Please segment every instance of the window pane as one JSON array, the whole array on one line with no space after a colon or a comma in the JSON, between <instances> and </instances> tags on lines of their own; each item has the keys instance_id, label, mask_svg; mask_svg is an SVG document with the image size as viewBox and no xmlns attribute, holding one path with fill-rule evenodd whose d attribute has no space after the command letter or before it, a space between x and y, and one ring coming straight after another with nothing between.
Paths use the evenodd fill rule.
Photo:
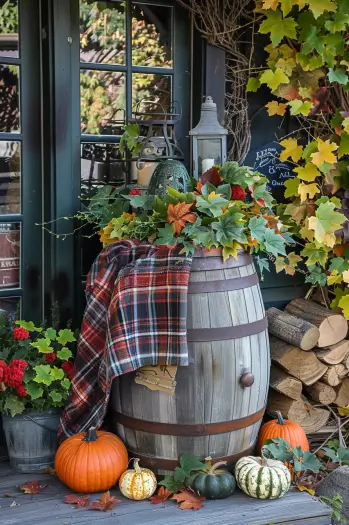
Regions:
<instances>
[{"instance_id":1,"label":"window pane","mask_svg":"<svg viewBox=\"0 0 349 525\"><path fill-rule=\"evenodd\" d=\"M20 284L20 246L21 242L20 227L20 223L0 223L0 288L17 288Z\"/></svg>"},{"instance_id":2,"label":"window pane","mask_svg":"<svg viewBox=\"0 0 349 525\"><path fill-rule=\"evenodd\" d=\"M117 2L93 2L89 0L80 0L80 58L82 62L87 62L117 64L124 64L126 55L126 29L124 4Z\"/></svg>"},{"instance_id":3,"label":"window pane","mask_svg":"<svg viewBox=\"0 0 349 525\"><path fill-rule=\"evenodd\" d=\"M21 196L21 170L20 147L20 143L16 142L0 141L0 214L6 214L21 213L21 207L20 198Z\"/></svg>"},{"instance_id":4,"label":"window pane","mask_svg":"<svg viewBox=\"0 0 349 525\"><path fill-rule=\"evenodd\" d=\"M18 132L20 127L19 122L20 115L19 106L19 67L16 66L0 64L0 132Z\"/></svg>"},{"instance_id":5,"label":"window pane","mask_svg":"<svg viewBox=\"0 0 349 525\"><path fill-rule=\"evenodd\" d=\"M125 107L126 103L125 82L125 75L118 72L112 72L92 70L81 71L80 77L81 87L81 130L83 133L102 134L115 134L119 135L123 132L121 129L125 120Z\"/></svg>"},{"instance_id":6,"label":"window pane","mask_svg":"<svg viewBox=\"0 0 349 525\"><path fill-rule=\"evenodd\" d=\"M18 42L18 0L10 0L5 2L1 2L2 6L0 8L0 56L4 56L18 58L19 54L18 49L19 49Z\"/></svg>"},{"instance_id":7,"label":"window pane","mask_svg":"<svg viewBox=\"0 0 349 525\"><path fill-rule=\"evenodd\" d=\"M132 33L132 59L133 65L139 66L158 67L172 67L172 8L168 7L145 4L133 4Z\"/></svg>"},{"instance_id":8,"label":"window pane","mask_svg":"<svg viewBox=\"0 0 349 525\"><path fill-rule=\"evenodd\" d=\"M132 96L133 110L134 111L150 113L167 113L170 109L172 100L171 91L171 77L169 76L146 74L133 74L132 78L133 90Z\"/></svg>"},{"instance_id":9,"label":"window pane","mask_svg":"<svg viewBox=\"0 0 349 525\"><path fill-rule=\"evenodd\" d=\"M81 186L82 196L90 193L95 188L102 184L111 184L117 187L125 183L125 169L122 161L122 157L116 144L101 144L85 143L81 145Z\"/></svg>"}]
</instances>

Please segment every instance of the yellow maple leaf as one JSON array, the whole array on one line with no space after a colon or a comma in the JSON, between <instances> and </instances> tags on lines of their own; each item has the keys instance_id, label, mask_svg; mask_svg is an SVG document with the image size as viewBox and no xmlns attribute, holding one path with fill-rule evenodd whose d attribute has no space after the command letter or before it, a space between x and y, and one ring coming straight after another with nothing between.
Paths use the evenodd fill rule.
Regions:
<instances>
[{"instance_id":1,"label":"yellow maple leaf","mask_svg":"<svg viewBox=\"0 0 349 525\"><path fill-rule=\"evenodd\" d=\"M314 496L315 494L315 490L312 489L308 487L306 487L302 485L299 485L297 486L298 490L299 490L303 492L304 491L308 492L311 496Z\"/></svg>"},{"instance_id":2,"label":"yellow maple leaf","mask_svg":"<svg viewBox=\"0 0 349 525\"><path fill-rule=\"evenodd\" d=\"M298 194L299 194L301 198L301 202L304 202L309 197L310 199L314 198L315 195L320 192L320 188L319 187L316 183L308 184L301 183L298 188Z\"/></svg>"},{"instance_id":3,"label":"yellow maple leaf","mask_svg":"<svg viewBox=\"0 0 349 525\"><path fill-rule=\"evenodd\" d=\"M347 295L343 297L339 300L338 307L342 309L342 312L344 316L348 321L349 319L349 295Z\"/></svg>"},{"instance_id":4,"label":"yellow maple leaf","mask_svg":"<svg viewBox=\"0 0 349 525\"><path fill-rule=\"evenodd\" d=\"M278 47L278 51L286 58L289 58L296 54L295 50L288 45L287 44L283 44ZM274 49L272 45L271 44L271 48Z\"/></svg>"},{"instance_id":5,"label":"yellow maple leaf","mask_svg":"<svg viewBox=\"0 0 349 525\"><path fill-rule=\"evenodd\" d=\"M348 417L349 415L349 405L345 406L347 407L342 407L337 409L340 416L344 416Z\"/></svg>"},{"instance_id":6,"label":"yellow maple leaf","mask_svg":"<svg viewBox=\"0 0 349 525\"><path fill-rule=\"evenodd\" d=\"M231 247L224 246L222 251L223 257L224 262L231 256L237 259L239 254L238 255L238 250L241 249L242 249L242 247L238 242L234 241Z\"/></svg>"},{"instance_id":7,"label":"yellow maple leaf","mask_svg":"<svg viewBox=\"0 0 349 525\"><path fill-rule=\"evenodd\" d=\"M321 176L321 174L315 165L311 163L307 163L304 167L298 167L293 170L297 173L297 177L302 180L309 182L313 182L316 178L316 177Z\"/></svg>"},{"instance_id":8,"label":"yellow maple leaf","mask_svg":"<svg viewBox=\"0 0 349 525\"><path fill-rule=\"evenodd\" d=\"M296 268L298 262L302 261L302 257L301 257L297 255L293 252L292 252L288 254L286 258L281 256L277 257L275 261L275 265L277 273L281 272L283 269L287 275L288 274L292 276L295 274Z\"/></svg>"},{"instance_id":9,"label":"yellow maple leaf","mask_svg":"<svg viewBox=\"0 0 349 525\"><path fill-rule=\"evenodd\" d=\"M300 229L300 233L303 239L306 239L311 242L314 240L314 231L309 229L308 219L307 218L304 222L304 226Z\"/></svg>"},{"instance_id":10,"label":"yellow maple leaf","mask_svg":"<svg viewBox=\"0 0 349 525\"><path fill-rule=\"evenodd\" d=\"M298 195L299 182L299 178L293 177L295 178L290 178L284 182L285 189L284 196L287 198Z\"/></svg>"},{"instance_id":11,"label":"yellow maple leaf","mask_svg":"<svg viewBox=\"0 0 349 525\"><path fill-rule=\"evenodd\" d=\"M282 69L278 68L276 68L275 72L270 69L267 70L263 72L259 79L261 84L265 84L273 91L275 91L280 85L281 84L286 84L289 82L289 78Z\"/></svg>"},{"instance_id":12,"label":"yellow maple leaf","mask_svg":"<svg viewBox=\"0 0 349 525\"><path fill-rule=\"evenodd\" d=\"M271 101L265 106L269 115L269 116L278 115L283 116L285 113L287 106L287 105L283 103L279 103L276 101Z\"/></svg>"},{"instance_id":13,"label":"yellow maple leaf","mask_svg":"<svg viewBox=\"0 0 349 525\"><path fill-rule=\"evenodd\" d=\"M349 117L347 117L343 120L342 125L342 126L345 132L349 134Z\"/></svg>"},{"instance_id":14,"label":"yellow maple leaf","mask_svg":"<svg viewBox=\"0 0 349 525\"><path fill-rule=\"evenodd\" d=\"M338 270L333 270L330 275L330 276L327 277L327 284L329 285L338 284L342 282L342 275L339 274Z\"/></svg>"},{"instance_id":15,"label":"yellow maple leaf","mask_svg":"<svg viewBox=\"0 0 349 525\"><path fill-rule=\"evenodd\" d=\"M276 10L278 6L279 2L279 0L264 0L262 7L264 9L269 9Z\"/></svg>"},{"instance_id":16,"label":"yellow maple leaf","mask_svg":"<svg viewBox=\"0 0 349 525\"><path fill-rule=\"evenodd\" d=\"M334 143L330 142L330 140L323 141L321 138L317 139L317 144L318 152L312 153L311 156L313 162L316 166L320 166L326 162L332 164L337 162L337 159L333 152L338 149L338 145Z\"/></svg>"},{"instance_id":17,"label":"yellow maple leaf","mask_svg":"<svg viewBox=\"0 0 349 525\"><path fill-rule=\"evenodd\" d=\"M280 154L280 159L281 161L285 161L289 158L291 158L294 162L298 162L298 161L302 156L303 151L303 147L299 145L298 144L297 139L291 138L284 140L280 142L280 144L284 149Z\"/></svg>"},{"instance_id":18,"label":"yellow maple leaf","mask_svg":"<svg viewBox=\"0 0 349 525\"><path fill-rule=\"evenodd\" d=\"M311 99L313 94L313 90L311 88L307 88L301 87L299 89L299 95L304 99Z\"/></svg>"},{"instance_id":19,"label":"yellow maple leaf","mask_svg":"<svg viewBox=\"0 0 349 525\"><path fill-rule=\"evenodd\" d=\"M332 0L307 0L307 4L309 5L309 8L312 13L316 19L320 16L326 11L328 11L333 12L337 10L337 3Z\"/></svg>"}]
</instances>

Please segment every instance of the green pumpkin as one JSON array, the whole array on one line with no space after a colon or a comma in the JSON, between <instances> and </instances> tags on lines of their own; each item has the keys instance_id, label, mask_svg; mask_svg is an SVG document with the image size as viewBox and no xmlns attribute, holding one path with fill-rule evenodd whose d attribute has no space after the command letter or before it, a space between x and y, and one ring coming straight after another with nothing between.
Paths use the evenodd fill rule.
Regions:
<instances>
[{"instance_id":1,"label":"green pumpkin","mask_svg":"<svg viewBox=\"0 0 349 525\"><path fill-rule=\"evenodd\" d=\"M218 470L218 467L226 465L226 462L219 462L213 465L211 458L206 458L207 469L195 473L186 479L185 486L192 489L198 494L208 499L226 499L234 493L236 486L235 478L232 474L225 470Z\"/></svg>"}]
</instances>

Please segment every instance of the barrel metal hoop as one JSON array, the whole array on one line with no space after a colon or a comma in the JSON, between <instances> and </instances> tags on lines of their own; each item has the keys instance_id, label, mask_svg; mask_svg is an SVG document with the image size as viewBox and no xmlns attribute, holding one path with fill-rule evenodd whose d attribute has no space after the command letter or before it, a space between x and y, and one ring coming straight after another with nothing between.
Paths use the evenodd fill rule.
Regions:
<instances>
[{"instance_id":1,"label":"barrel metal hoop","mask_svg":"<svg viewBox=\"0 0 349 525\"><path fill-rule=\"evenodd\" d=\"M219 270L219 269L223 270L231 268L237 268L242 267L253 264L253 259L251 255L247 254L243 254L236 259L232 257L228 257L230 258L224 262L222 256L204 257L194 257L192 261L191 271Z\"/></svg>"},{"instance_id":2,"label":"barrel metal hoop","mask_svg":"<svg viewBox=\"0 0 349 525\"><path fill-rule=\"evenodd\" d=\"M188 289L188 294L210 293L223 292L244 289L258 284L259 282L258 273L253 273L253 274L246 276L233 279L219 280L199 282L189 282Z\"/></svg>"},{"instance_id":3,"label":"barrel metal hoop","mask_svg":"<svg viewBox=\"0 0 349 525\"><path fill-rule=\"evenodd\" d=\"M167 470L173 471L179 464L178 460L172 459L163 458L140 454L136 451L129 450L129 456L139 458L141 463L142 467L154 469ZM212 463L214 464L218 462L225 461L227 462L227 466L229 467L233 465L242 457L247 456L254 452L255 445L253 444L248 448L240 452L229 455L228 456L214 457Z\"/></svg>"},{"instance_id":4,"label":"barrel metal hoop","mask_svg":"<svg viewBox=\"0 0 349 525\"><path fill-rule=\"evenodd\" d=\"M205 328L187 329L187 342L209 342L216 341L231 340L258 334L267 329L268 325L267 317L255 322L234 326L215 328Z\"/></svg>"},{"instance_id":5,"label":"barrel metal hoop","mask_svg":"<svg viewBox=\"0 0 349 525\"><path fill-rule=\"evenodd\" d=\"M229 421L204 424L182 424L162 423L139 419L126 415L114 410L113 411L117 419L117 423L122 425L127 428L152 434L156 434L174 436L203 436L221 434L245 428L261 420L265 411L265 407L257 412L242 418Z\"/></svg>"}]
</instances>

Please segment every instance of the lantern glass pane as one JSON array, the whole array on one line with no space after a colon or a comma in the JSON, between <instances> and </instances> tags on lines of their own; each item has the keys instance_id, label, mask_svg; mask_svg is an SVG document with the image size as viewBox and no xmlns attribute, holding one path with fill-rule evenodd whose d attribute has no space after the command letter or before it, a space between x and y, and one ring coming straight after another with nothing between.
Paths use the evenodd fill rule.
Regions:
<instances>
[{"instance_id":1,"label":"lantern glass pane","mask_svg":"<svg viewBox=\"0 0 349 525\"><path fill-rule=\"evenodd\" d=\"M198 166L198 170L199 176L209 169L214 165L221 164L222 160L222 144L221 139L217 138L205 138L203 139L198 139L197 144Z\"/></svg>"}]
</instances>

